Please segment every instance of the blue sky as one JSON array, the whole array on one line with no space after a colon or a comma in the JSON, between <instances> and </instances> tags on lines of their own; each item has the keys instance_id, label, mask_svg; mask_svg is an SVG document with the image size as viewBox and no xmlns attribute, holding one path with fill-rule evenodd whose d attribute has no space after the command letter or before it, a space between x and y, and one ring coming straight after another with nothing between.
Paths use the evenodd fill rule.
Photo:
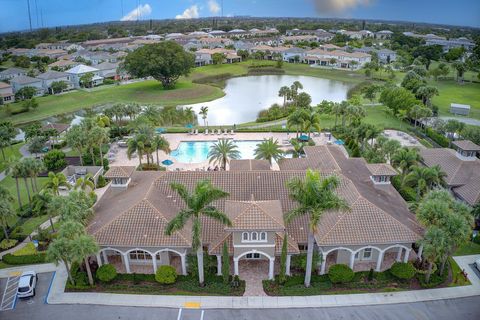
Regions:
<instances>
[{"instance_id":1,"label":"blue sky","mask_svg":"<svg viewBox=\"0 0 480 320\"><path fill-rule=\"evenodd\" d=\"M420 22L429 22L480 27L480 0L326 0L223 0L224 8L223 15L279 16L308 17L337 17L411 21ZM135 8L140 5L141 19L158 19L220 16L222 0L74 0L30 0L33 29L42 25L42 15L44 25L50 27L54 26L80 24L136 18ZM28 29L27 0L0 0L0 32Z\"/></svg>"}]
</instances>

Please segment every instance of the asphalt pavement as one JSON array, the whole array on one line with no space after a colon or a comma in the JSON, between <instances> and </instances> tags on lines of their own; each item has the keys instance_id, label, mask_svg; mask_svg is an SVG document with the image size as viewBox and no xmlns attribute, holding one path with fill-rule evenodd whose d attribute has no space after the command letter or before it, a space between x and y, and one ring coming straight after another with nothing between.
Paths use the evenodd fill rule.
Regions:
<instances>
[{"instance_id":1,"label":"asphalt pavement","mask_svg":"<svg viewBox=\"0 0 480 320\"><path fill-rule=\"evenodd\" d=\"M17 319L42 320L60 319L77 320L93 319L100 320L120 319L137 320L143 319L174 320L222 320L226 319L257 320L271 319L280 320L306 319L339 320L351 319L368 320L391 320L416 319L420 320L427 319L443 320L458 319L466 320L480 319L480 296L457 299L452 299L404 304L397 304L355 307L306 308L298 309L291 308L287 309L263 309L259 310L253 309L244 310L240 309L211 309L207 310L195 309L179 309L135 307L101 306L97 305L51 305L45 304L45 298L48 292L53 273L41 273L39 277L36 296L32 299L18 300L14 310L0 312L0 319L17 320ZM0 290L4 289L5 282L0 280Z\"/></svg>"}]
</instances>

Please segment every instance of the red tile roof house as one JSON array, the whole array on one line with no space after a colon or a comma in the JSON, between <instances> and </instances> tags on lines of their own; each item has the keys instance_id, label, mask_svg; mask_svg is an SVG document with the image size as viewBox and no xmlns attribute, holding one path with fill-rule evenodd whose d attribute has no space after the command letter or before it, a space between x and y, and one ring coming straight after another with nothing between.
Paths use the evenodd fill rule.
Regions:
<instances>
[{"instance_id":1,"label":"red tile roof house","mask_svg":"<svg viewBox=\"0 0 480 320\"><path fill-rule=\"evenodd\" d=\"M356 271L374 269L378 271L388 269L394 261L415 260L422 249L415 247L415 243L421 238L423 231L408 208L406 203L389 182L392 175L397 173L388 165L369 165L361 158L346 158L338 146L305 147L306 157L298 159L285 159L279 162L280 170L272 171L263 161L251 160L235 160L232 171L187 171L147 172L135 171L133 167L113 167L104 175L113 182L95 206L95 215L89 223L87 230L97 241L101 249L96 258L99 264L113 263L120 272L153 273L159 265L168 264L175 266L181 275L187 272L186 255L192 252L191 224L170 236L165 235L166 224L186 205L170 187L171 182L183 183L190 191L200 179L210 179L214 185L229 193L229 197L213 204L228 215L233 225L226 227L207 217L203 218L203 244L208 254L216 256L220 274L222 249L225 242L233 261L234 273L242 277L244 272L255 272L249 269L251 259L263 266L264 277L272 279L279 269L279 263L283 239L287 236L288 243L287 274L289 274L291 257L305 251L307 243L308 217L301 217L286 225L284 215L297 205L290 197L285 182L294 177L304 177L307 168L319 170L323 176L333 174L338 176L341 181L336 193L348 202L350 210L325 212L314 235L316 249L324 258L322 263L315 268L322 274L326 273L331 265L338 263L347 264Z\"/></svg>"},{"instance_id":2,"label":"red tile roof house","mask_svg":"<svg viewBox=\"0 0 480 320\"><path fill-rule=\"evenodd\" d=\"M0 105L11 103L15 101L15 95L14 95L12 86L9 84L4 82L0 82Z\"/></svg>"}]
</instances>

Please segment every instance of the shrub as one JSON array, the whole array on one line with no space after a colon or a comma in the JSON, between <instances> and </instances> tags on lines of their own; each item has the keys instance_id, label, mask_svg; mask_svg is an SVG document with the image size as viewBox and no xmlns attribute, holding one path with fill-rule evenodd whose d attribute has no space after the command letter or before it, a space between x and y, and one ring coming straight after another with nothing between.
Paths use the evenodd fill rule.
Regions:
<instances>
[{"instance_id":1,"label":"shrub","mask_svg":"<svg viewBox=\"0 0 480 320\"><path fill-rule=\"evenodd\" d=\"M409 263L395 262L392 266L390 270L391 273L396 277L400 279L406 280L410 279L414 277L416 273L416 271L412 264Z\"/></svg>"},{"instance_id":2,"label":"shrub","mask_svg":"<svg viewBox=\"0 0 480 320\"><path fill-rule=\"evenodd\" d=\"M331 266L329 270L328 275L329 278L332 283L346 283L352 281L354 277L354 272L347 265L343 264L338 264Z\"/></svg>"},{"instance_id":3,"label":"shrub","mask_svg":"<svg viewBox=\"0 0 480 320\"><path fill-rule=\"evenodd\" d=\"M177 274L175 268L169 265L161 265L157 270L155 276L155 280L161 284L171 284L175 283L177 276Z\"/></svg>"},{"instance_id":4,"label":"shrub","mask_svg":"<svg viewBox=\"0 0 480 320\"><path fill-rule=\"evenodd\" d=\"M427 128L427 136L440 145L440 146L445 148L449 146L449 139L441 134L437 132L431 128Z\"/></svg>"},{"instance_id":5,"label":"shrub","mask_svg":"<svg viewBox=\"0 0 480 320\"><path fill-rule=\"evenodd\" d=\"M298 269L305 270L306 266L307 258L307 254L305 253L301 253L303 254L296 255L292 257L291 262L291 266L296 269ZM312 267L313 271L320 261L320 257L319 253L315 250L313 252Z\"/></svg>"},{"instance_id":6,"label":"shrub","mask_svg":"<svg viewBox=\"0 0 480 320\"><path fill-rule=\"evenodd\" d=\"M117 272L114 266L110 264L105 264L98 268L98 269L96 273L97 278L101 281L107 283L112 281L116 278L117 274Z\"/></svg>"},{"instance_id":7,"label":"shrub","mask_svg":"<svg viewBox=\"0 0 480 320\"><path fill-rule=\"evenodd\" d=\"M56 171L60 169L66 167L67 163L65 159L65 153L60 150L55 149L48 152L45 155L43 159L45 166L46 167L48 171Z\"/></svg>"},{"instance_id":8,"label":"shrub","mask_svg":"<svg viewBox=\"0 0 480 320\"><path fill-rule=\"evenodd\" d=\"M18 240L14 239L5 239L0 242L0 249L4 250L9 249L15 246L18 242Z\"/></svg>"},{"instance_id":9,"label":"shrub","mask_svg":"<svg viewBox=\"0 0 480 320\"><path fill-rule=\"evenodd\" d=\"M103 177L105 176L101 175L98 178L97 182L97 186L95 187L100 188L101 188L105 186L106 186L107 182L107 180Z\"/></svg>"},{"instance_id":10,"label":"shrub","mask_svg":"<svg viewBox=\"0 0 480 320\"><path fill-rule=\"evenodd\" d=\"M31 242L30 241L27 245L22 248L18 250L13 253L14 256L22 256L33 255L37 254L37 251L33 243Z\"/></svg>"},{"instance_id":11,"label":"shrub","mask_svg":"<svg viewBox=\"0 0 480 320\"><path fill-rule=\"evenodd\" d=\"M7 254L2 257L2 261L8 264L15 265L33 264L44 263L46 259L45 258L45 254L43 253L37 253L39 254L30 255L26 255L16 256L12 254Z\"/></svg>"}]
</instances>

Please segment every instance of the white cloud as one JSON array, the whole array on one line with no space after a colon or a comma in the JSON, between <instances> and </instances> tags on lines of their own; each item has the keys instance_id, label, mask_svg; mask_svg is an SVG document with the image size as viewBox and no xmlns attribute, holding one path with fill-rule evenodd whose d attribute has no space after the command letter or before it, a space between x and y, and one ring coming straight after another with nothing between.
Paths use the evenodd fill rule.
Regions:
<instances>
[{"instance_id":1,"label":"white cloud","mask_svg":"<svg viewBox=\"0 0 480 320\"><path fill-rule=\"evenodd\" d=\"M186 9L185 10L181 15L177 15L176 14L175 19L188 19L197 18L199 17L199 13L198 6L196 5L192 5L192 6Z\"/></svg>"},{"instance_id":2,"label":"white cloud","mask_svg":"<svg viewBox=\"0 0 480 320\"><path fill-rule=\"evenodd\" d=\"M121 18L121 21L134 21L140 18L141 17L145 17L151 14L152 10L151 6L148 4L141 5L140 3L140 5Z\"/></svg>"},{"instance_id":3,"label":"white cloud","mask_svg":"<svg viewBox=\"0 0 480 320\"><path fill-rule=\"evenodd\" d=\"M350 9L354 8L358 6L366 6L372 3L375 0L313 0L317 11L319 14L332 13L341 13Z\"/></svg>"},{"instance_id":4,"label":"white cloud","mask_svg":"<svg viewBox=\"0 0 480 320\"><path fill-rule=\"evenodd\" d=\"M210 13L215 14L219 13L221 8L220 7L220 6L216 0L209 0L208 3L208 5Z\"/></svg>"}]
</instances>

